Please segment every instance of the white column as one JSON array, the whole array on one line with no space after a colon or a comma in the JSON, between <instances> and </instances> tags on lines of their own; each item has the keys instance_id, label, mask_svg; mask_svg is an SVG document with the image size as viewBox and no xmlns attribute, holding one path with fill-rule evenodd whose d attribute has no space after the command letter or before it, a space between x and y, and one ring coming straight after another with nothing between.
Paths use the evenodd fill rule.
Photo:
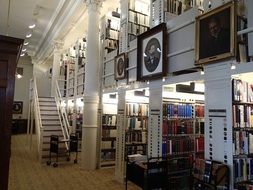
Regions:
<instances>
[{"instance_id":1,"label":"white column","mask_svg":"<svg viewBox=\"0 0 253 190\"><path fill-rule=\"evenodd\" d=\"M125 106L126 100L125 102L126 91L122 89L119 89L118 92L118 102L117 121L117 129L116 148L116 154L115 173L115 179L120 182L122 183L124 182L125 170Z\"/></svg>"},{"instance_id":2,"label":"white column","mask_svg":"<svg viewBox=\"0 0 253 190\"><path fill-rule=\"evenodd\" d=\"M60 65L61 55L61 51L63 47L63 44L65 44L61 41L54 41L54 48L53 63L52 70L51 87L51 95L52 97L55 96L55 85L57 80L58 80L60 73Z\"/></svg>"},{"instance_id":3,"label":"white column","mask_svg":"<svg viewBox=\"0 0 253 190\"><path fill-rule=\"evenodd\" d=\"M162 155L162 126L163 118L162 113L162 99L163 101L162 95L163 89L160 82L158 81L150 81L149 90L150 94L149 95L149 108L148 129L148 157L161 157Z\"/></svg>"},{"instance_id":4,"label":"white column","mask_svg":"<svg viewBox=\"0 0 253 190\"><path fill-rule=\"evenodd\" d=\"M232 96L231 73L231 61L227 61L214 64L204 66L205 76L205 159L210 159L218 161L225 163L230 167L230 171L233 171L233 131L232 127L233 123L232 114ZM230 190L233 186L234 173L230 172Z\"/></svg>"},{"instance_id":5,"label":"white column","mask_svg":"<svg viewBox=\"0 0 253 190\"><path fill-rule=\"evenodd\" d=\"M99 23L100 9L102 4L102 0L86 0L87 7L88 11L88 22L87 45L87 62L85 66L85 77L84 106L83 117L82 142L82 159L81 164L83 168L88 170L92 170L96 169L97 161L97 136L98 124L97 119L98 115L99 95L99 34Z\"/></svg>"}]
</instances>

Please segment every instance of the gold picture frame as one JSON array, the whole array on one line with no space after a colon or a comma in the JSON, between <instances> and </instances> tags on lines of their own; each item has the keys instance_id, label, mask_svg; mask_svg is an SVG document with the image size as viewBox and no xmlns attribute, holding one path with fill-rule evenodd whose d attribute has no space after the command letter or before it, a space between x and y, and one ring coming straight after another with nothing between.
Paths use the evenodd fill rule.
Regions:
<instances>
[{"instance_id":1,"label":"gold picture frame","mask_svg":"<svg viewBox=\"0 0 253 190\"><path fill-rule=\"evenodd\" d=\"M196 18L195 54L195 65L205 64L214 62L220 60L236 56L236 3L233 1L225 4L212 10L205 13Z\"/></svg>"}]
</instances>

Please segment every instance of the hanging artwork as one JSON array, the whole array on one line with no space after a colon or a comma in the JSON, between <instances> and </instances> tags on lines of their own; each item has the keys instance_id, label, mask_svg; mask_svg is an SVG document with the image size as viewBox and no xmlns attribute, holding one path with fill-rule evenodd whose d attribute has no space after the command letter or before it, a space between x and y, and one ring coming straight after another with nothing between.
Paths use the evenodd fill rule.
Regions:
<instances>
[{"instance_id":1,"label":"hanging artwork","mask_svg":"<svg viewBox=\"0 0 253 190\"><path fill-rule=\"evenodd\" d=\"M121 79L125 79L126 77L126 70L127 64L126 57L125 53L123 53L115 57L114 64L114 74L115 80Z\"/></svg>"},{"instance_id":2,"label":"hanging artwork","mask_svg":"<svg viewBox=\"0 0 253 190\"><path fill-rule=\"evenodd\" d=\"M137 41L137 80L146 80L156 78L160 78L166 75L167 74L166 43L166 25L167 24L163 23L159 25L142 34L138 36Z\"/></svg>"},{"instance_id":3,"label":"hanging artwork","mask_svg":"<svg viewBox=\"0 0 253 190\"><path fill-rule=\"evenodd\" d=\"M23 102L21 101L14 101L12 109L12 114L22 114L23 104Z\"/></svg>"},{"instance_id":4,"label":"hanging artwork","mask_svg":"<svg viewBox=\"0 0 253 190\"><path fill-rule=\"evenodd\" d=\"M231 57L235 56L236 50L236 31L235 24L236 20L235 7L235 3L232 1L208 12L196 18L196 35L195 50L196 64L202 64L211 62Z\"/></svg>"}]
</instances>

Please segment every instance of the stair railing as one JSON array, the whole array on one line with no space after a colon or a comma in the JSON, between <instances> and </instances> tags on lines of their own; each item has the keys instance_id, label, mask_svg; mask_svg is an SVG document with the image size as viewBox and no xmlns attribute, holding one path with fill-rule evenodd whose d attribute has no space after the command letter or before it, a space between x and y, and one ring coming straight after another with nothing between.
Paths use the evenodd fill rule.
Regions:
<instances>
[{"instance_id":1,"label":"stair railing","mask_svg":"<svg viewBox=\"0 0 253 190\"><path fill-rule=\"evenodd\" d=\"M68 145L67 141L69 140L69 134L70 126L67 118L67 114L65 109L62 105L63 101L59 87L58 83L56 80L55 91L55 99L57 107L58 113L60 117L60 120L61 128L63 132L64 141L65 140L66 140L65 144L67 149L69 148Z\"/></svg>"},{"instance_id":2,"label":"stair railing","mask_svg":"<svg viewBox=\"0 0 253 190\"><path fill-rule=\"evenodd\" d=\"M31 79L31 84L30 84L32 92L32 101L31 110L33 110L32 107L33 105L34 110L35 122L35 126L37 138L37 142L38 148L39 157L41 160L42 146L41 140L42 138L43 134L43 129L41 117L39 103L38 93L37 88L36 78L34 77L35 78Z\"/></svg>"}]
</instances>

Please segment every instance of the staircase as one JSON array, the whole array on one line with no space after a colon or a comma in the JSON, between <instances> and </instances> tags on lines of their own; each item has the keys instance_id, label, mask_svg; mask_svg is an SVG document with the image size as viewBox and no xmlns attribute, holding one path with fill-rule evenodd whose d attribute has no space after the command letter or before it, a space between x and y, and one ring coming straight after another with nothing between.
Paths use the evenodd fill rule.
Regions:
<instances>
[{"instance_id":1,"label":"staircase","mask_svg":"<svg viewBox=\"0 0 253 190\"><path fill-rule=\"evenodd\" d=\"M69 148L67 142L65 142L69 140L69 124L67 119L67 115L64 107L61 106L62 100L59 88L57 82L56 84L55 93L55 97L39 97L37 89L36 80L37 79L33 78L30 85L30 98L29 111L28 130L32 136L33 121L35 121L35 129L37 141L39 159L41 163L45 163L49 160L50 156L50 140L51 135L57 135L59 138L59 143L58 150L59 154L58 153L59 161L62 159L66 160L67 153ZM51 154L52 162L56 156L55 151Z\"/></svg>"},{"instance_id":2,"label":"staircase","mask_svg":"<svg viewBox=\"0 0 253 190\"><path fill-rule=\"evenodd\" d=\"M59 140L63 140L64 139L63 132L61 126L60 120L60 116L59 116L56 104L55 99L54 97L39 97L39 107L41 116L42 126L43 131L42 134L42 142L41 140L42 146L42 150L41 154L42 162L44 163L49 160L50 141L50 137L51 135L55 135L59 136ZM67 150L65 144L66 143L60 143L59 146L59 152L66 152ZM59 154L59 156L64 156L66 155ZM55 157L54 153L53 155L52 153L52 157Z\"/></svg>"}]
</instances>

